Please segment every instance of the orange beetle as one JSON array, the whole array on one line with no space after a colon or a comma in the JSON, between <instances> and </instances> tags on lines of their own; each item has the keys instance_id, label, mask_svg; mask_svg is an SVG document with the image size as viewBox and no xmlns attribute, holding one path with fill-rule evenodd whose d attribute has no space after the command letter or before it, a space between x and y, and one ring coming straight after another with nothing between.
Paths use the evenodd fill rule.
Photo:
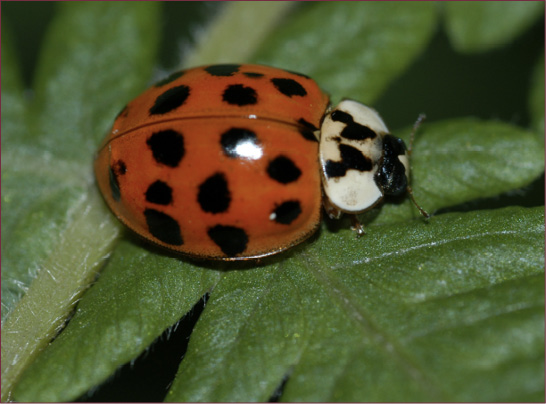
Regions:
<instances>
[{"instance_id":1,"label":"orange beetle","mask_svg":"<svg viewBox=\"0 0 546 404\"><path fill-rule=\"evenodd\" d=\"M243 64L205 66L178 72L161 81L132 101L119 113L110 132L101 145L95 160L95 172L99 187L109 207L124 224L144 238L167 249L198 258L229 260L256 258L276 253L298 244L314 233L320 222L322 197L317 132L328 104L328 98L313 80L303 75L265 66Z\"/></svg>"}]
</instances>

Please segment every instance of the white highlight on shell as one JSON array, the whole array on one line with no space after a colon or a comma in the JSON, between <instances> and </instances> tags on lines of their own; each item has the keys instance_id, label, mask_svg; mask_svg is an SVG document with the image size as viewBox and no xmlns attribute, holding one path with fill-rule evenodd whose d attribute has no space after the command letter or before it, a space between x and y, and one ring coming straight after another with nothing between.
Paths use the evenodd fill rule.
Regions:
<instances>
[{"instance_id":1,"label":"white highlight on shell","mask_svg":"<svg viewBox=\"0 0 546 404\"><path fill-rule=\"evenodd\" d=\"M263 150L259 145L252 141L247 141L238 143L234 150L234 151L239 157L254 160L260 159L263 155Z\"/></svg>"}]
</instances>

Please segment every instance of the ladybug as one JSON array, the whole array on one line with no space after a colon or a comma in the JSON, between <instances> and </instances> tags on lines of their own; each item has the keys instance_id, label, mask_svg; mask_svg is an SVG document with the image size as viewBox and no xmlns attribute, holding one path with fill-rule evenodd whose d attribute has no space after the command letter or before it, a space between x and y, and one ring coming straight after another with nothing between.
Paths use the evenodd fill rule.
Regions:
<instances>
[{"instance_id":1,"label":"ladybug","mask_svg":"<svg viewBox=\"0 0 546 404\"><path fill-rule=\"evenodd\" d=\"M265 66L245 64L225 64L204 66L177 72L157 83L122 109L96 155L94 167L99 188L109 207L125 225L144 238L167 249L196 258L223 260L244 260L275 254L302 242L316 231L320 223L322 205L330 217L339 218L343 212L355 215L373 207L387 195L398 195L408 190L409 166L408 153L403 141L389 134L385 124L374 110L352 100L344 100L334 108L329 108L329 98L312 79L302 74ZM362 234L362 228L355 219L355 229Z\"/></svg>"}]
</instances>

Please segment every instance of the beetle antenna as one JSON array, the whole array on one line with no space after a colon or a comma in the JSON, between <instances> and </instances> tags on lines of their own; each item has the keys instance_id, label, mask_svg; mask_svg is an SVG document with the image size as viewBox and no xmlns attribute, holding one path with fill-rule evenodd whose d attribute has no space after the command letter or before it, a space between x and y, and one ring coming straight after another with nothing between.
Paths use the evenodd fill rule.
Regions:
<instances>
[{"instance_id":1,"label":"beetle antenna","mask_svg":"<svg viewBox=\"0 0 546 404\"><path fill-rule=\"evenodd\" d=\"M413 129L411 133L410 138L408 149L408 155L411 156L415 134L423 122L426 118L426 115L422 112L418 117L416 121L413 126Z\"/></svg>"},{"instance_id":2,"label":"beetle antenna","mask_svg":"<svg viewBox=\"0 0 546 404\"><path fill-rule=\"evenodd\" d=\"M407 191L410 198L413 204L414 204L421 214L425 219L429 219L431 216L428 212L417 203L414 197L412 188L408 184L407 189Z\"/></svg>"}]
</instances>

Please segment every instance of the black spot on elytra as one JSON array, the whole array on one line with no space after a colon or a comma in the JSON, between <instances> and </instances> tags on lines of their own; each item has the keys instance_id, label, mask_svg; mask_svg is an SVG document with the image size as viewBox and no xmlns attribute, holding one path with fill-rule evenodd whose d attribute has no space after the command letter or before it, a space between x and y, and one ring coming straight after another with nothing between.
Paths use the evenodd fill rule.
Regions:
<instances>
[{"instance_id":1,"label":"black spot on elytra","mask_svg":"<svg viewBox=\"0 0 546 404\"><path fill-rule=\"evenodd\" d=\"M223 77L228 76L232 76L239 71L240 65L238 64L221 64L217 65L207 66L204 70L213 76L218 76Z\"/></svg>"},{"instance_id":2,"label":"black spot on elytra","mask_svg":"<svg viewBox=\"0 0 546 404\"><path fill-rule=\"evenodd\" d=\"M350 114L339 110L337 110L331 113L331 119L334 121L338 121L346 124L346 127L342 131L340 135L347 139L356 140L374 139L377 135L373 130L368 127L355 122Z\"/></svg>"},{"instance_id":3,"label":"black spot on elytra","mask_svg":"<svg viewBox=\"0 0 546 404\"><path fill-rule=\"evenodd\" d=\"M127 170L126 165L122 160L117 160L113 165L109 167L109 183L112 197L115 201L119 201L121 197L121 194L119 182L119 177L125 174Z\"/></svg>"},{"instance_id":4,"label":"black spot on elytra","mask_svg":"<svg viewBox=\"0 0 546 404\"><path fill-rule=\"evenodd\" d=\"M287 184L295 181L299 178L301 174L301 170L296 166L292 160L284 156L279 156L270 162L268 166L267 171L269 177L283 184Z\"/></svg>"},{"instance_id":5,"label":"black spot on elytra","mask_svg":"<svg viewBox=\"0 0 546 404\"><path fill-rule=\"evenodd\" d=\"M300 118L298 121L299 124L307 129L311 131L316 131L318 128L314 125L307 121L303 118Z\"/></svg>"},{"instance_id":6,"label":"black spot on elytra","mask_svg":"<svg viewBox=\"0 0 546 404\"><path fill-rule=\"evenodd\" d=\"M242 156L239 153L238 149L246 144L254 146L258 146L259 143L256 135L253 131L243 128L231 128L222 134L221 139L221 143L222 149L227 156L231 158L238 158Z\"/></svg>"},{"instance_id":7,"label":"black spot on elytra","mask_svg":"<svg viewBox=\"0 0 546 404\"><path fill-rule=\"evenodd\" d=\"M406 191L408 184L408 180L404 165L403 165L398 156L405 154L406 150L405 143L400 139L391 135L385 135L383 138L383 156L382 161L375 176L376 183L381 186L385 194L394 196L399 195Z\"/></svg>"},{"instance_id":8,"label":"black spot on elytra","mask_svg":"<svg viewBox=\"0 0 546 404\"><path fill-rule=\"evenodd\" d=\"M167 90L156 98L154 105L150 108L149 112L151 115L164 114L170 112L184 104L190 93L190 88L185 85L180 85Z\"/></svg>"},{"instance_id":9,"label":"black spot on elytra","mask_svg":"<svg viewBox=\"0 0 546 404\"><path fill-rule=\"evenodd\" d=\"M180 227L176 220L164 213L153 209L146 209L144 213L150 233L156 238L167 244L174 245L183 245L183 239L180 231Z\"/></svg>"},{"instance_id":10,"label":"black spot on elytra","mask_svg":"<svg viewBox=\"0 0 546 404\"><path fill-rule=\"evenodd\" d=\"M176 131L169 129L153 133L147 141L147 144L150 148L156 162L171 167L177 167L184 155L185 151L183 135Z\"/></svg>"},{"instance_id":11,"label":"black spot on elytra","mask_svg":"<svg viewBox=\"0 0 546 404\"><path fill-rule=\"evenodd\" d=\"M264 76L264 74L255 72L244 72L243 75L250 78L260 78Z\"/></svg>"},{"instance_id":12,"label":"black spot on elytra","mask_svg":"<svg viewBox=\"0 0 546 404\"><path fill-rule=\"evenodd\" d=\"M341 161L327 160L325 170L328 178L341 177L345 175L347 170L352 169L363 172L372 170L372 163L370 159L363 155L361 151L349 145L340 144L339 147L341 157Z\"/></svg>"},{"instance_id":13,"label":"black spot on elytra","mask_svg":"<svg viewBox=\"0 0 546 404\"><path fill-rule=\"evenodd\" d=\"M219 246L223 253L230 257L232 257L245 251L248 243L248 237L245 231L241 228L232 226L216 225L208 230L208 234L215 244Z\"/></svg>"},{"instance_id":14,"label":"black spot on elytra","mask_svg":"<svg viewBox=\"0 0 546 404\"><path fill-rule=\"evenodd\" d=\"M154 87L161 87L174 81L180 77L185 73L185 70L180 70L182 71L178 71L171 74L165 78L155 83Z\"/></svg>"},{"instance_id":15,"label":"black spot on elytra","mask_svg":"<svg viewBox=\"0 0 546 404\"><path fill-rule=\"evenodd\" d=\"M278 223L287 225L293 222L302 212L300 202L296 200L290 200L283 203L276 207L272 213L275 215L273 220Z\"/></svg>"},{"instance_id":16,"label":"black spot on elytra","mask_svg":"<svg viewBox=\"0 0 546 404\"><path fill-rule=\"evenodd\" d=\"M206 212L215 214L224 212L228 210L231 200L231 196L226 178L222 173L217 173L207 178L199 187L198 196L198 202L202 210Z\"/></svg>"},{"instance_id":17,"label":"black spot on elytra","mask_svg":"<svg viewBox=\"0 0 546 404\"><path fill-rule=\"evenodd\" d=\"M317 129L314 125L307 121L303 118L299 118L298 123L301 125L298 129L299 133L307 140L318 142L318 140L314 134Z\"/></svg>"},{"instance_id":18,"label":"black spot on elytra","mask_svg":"<svg viewBox=\"0 0 546 404\"><path fill-rule=\"evenodd\" d=\"M125 162L122 160L117 160L112 166L112 170L116 176L124 175L126 173L127 169Z\"/></svg>"},{"instance_id":19,"label":"black spot on elytra","mask_svg":"<svg viewBox=\"0 0 546 404\"><path fill-rule=\"evenodd\" d=\"M172 203L172 189L169 185L162 181L158 180L149 186L145 194L146 201L157 204L162 205L168 205Z\"/></svg>"},{"instance_id":20,"label":"black spot on elytra","mask_svg":"<svg viewBox=\"0 0 546 404\"><path fill-rule=\"evenodd\" d=\"M314 132L308 130L308 129L300 127L298 131L306 140L311 141L318 142L318 140L315 135Z\"/></svg>"},{"instance_id":21,"label":"black spot on elytra","mask_svg":"<svg viewBox=\"0 0 546 404\"><path fill-rule=\"evenodd\" d=\"M234 84L228 86L225 90L223 94L223 101L231 105L243 106L248 105L252 105L257 103L257 94L255 90L251 87L247 87L241 84Z\"/></svg>"},{"instance_id":22,"label":"black spot on elytra","mask_svg":"<svg viewBox=\"0 0 546 404\"><path fill-rule=\"evenodd\" d=\"M272 78L271 81L278 91L285 95L289 97L296 96L303 96L307 95L307 92L303 86L295 80L286 78Z\"/></svg>"}]
</instances>

